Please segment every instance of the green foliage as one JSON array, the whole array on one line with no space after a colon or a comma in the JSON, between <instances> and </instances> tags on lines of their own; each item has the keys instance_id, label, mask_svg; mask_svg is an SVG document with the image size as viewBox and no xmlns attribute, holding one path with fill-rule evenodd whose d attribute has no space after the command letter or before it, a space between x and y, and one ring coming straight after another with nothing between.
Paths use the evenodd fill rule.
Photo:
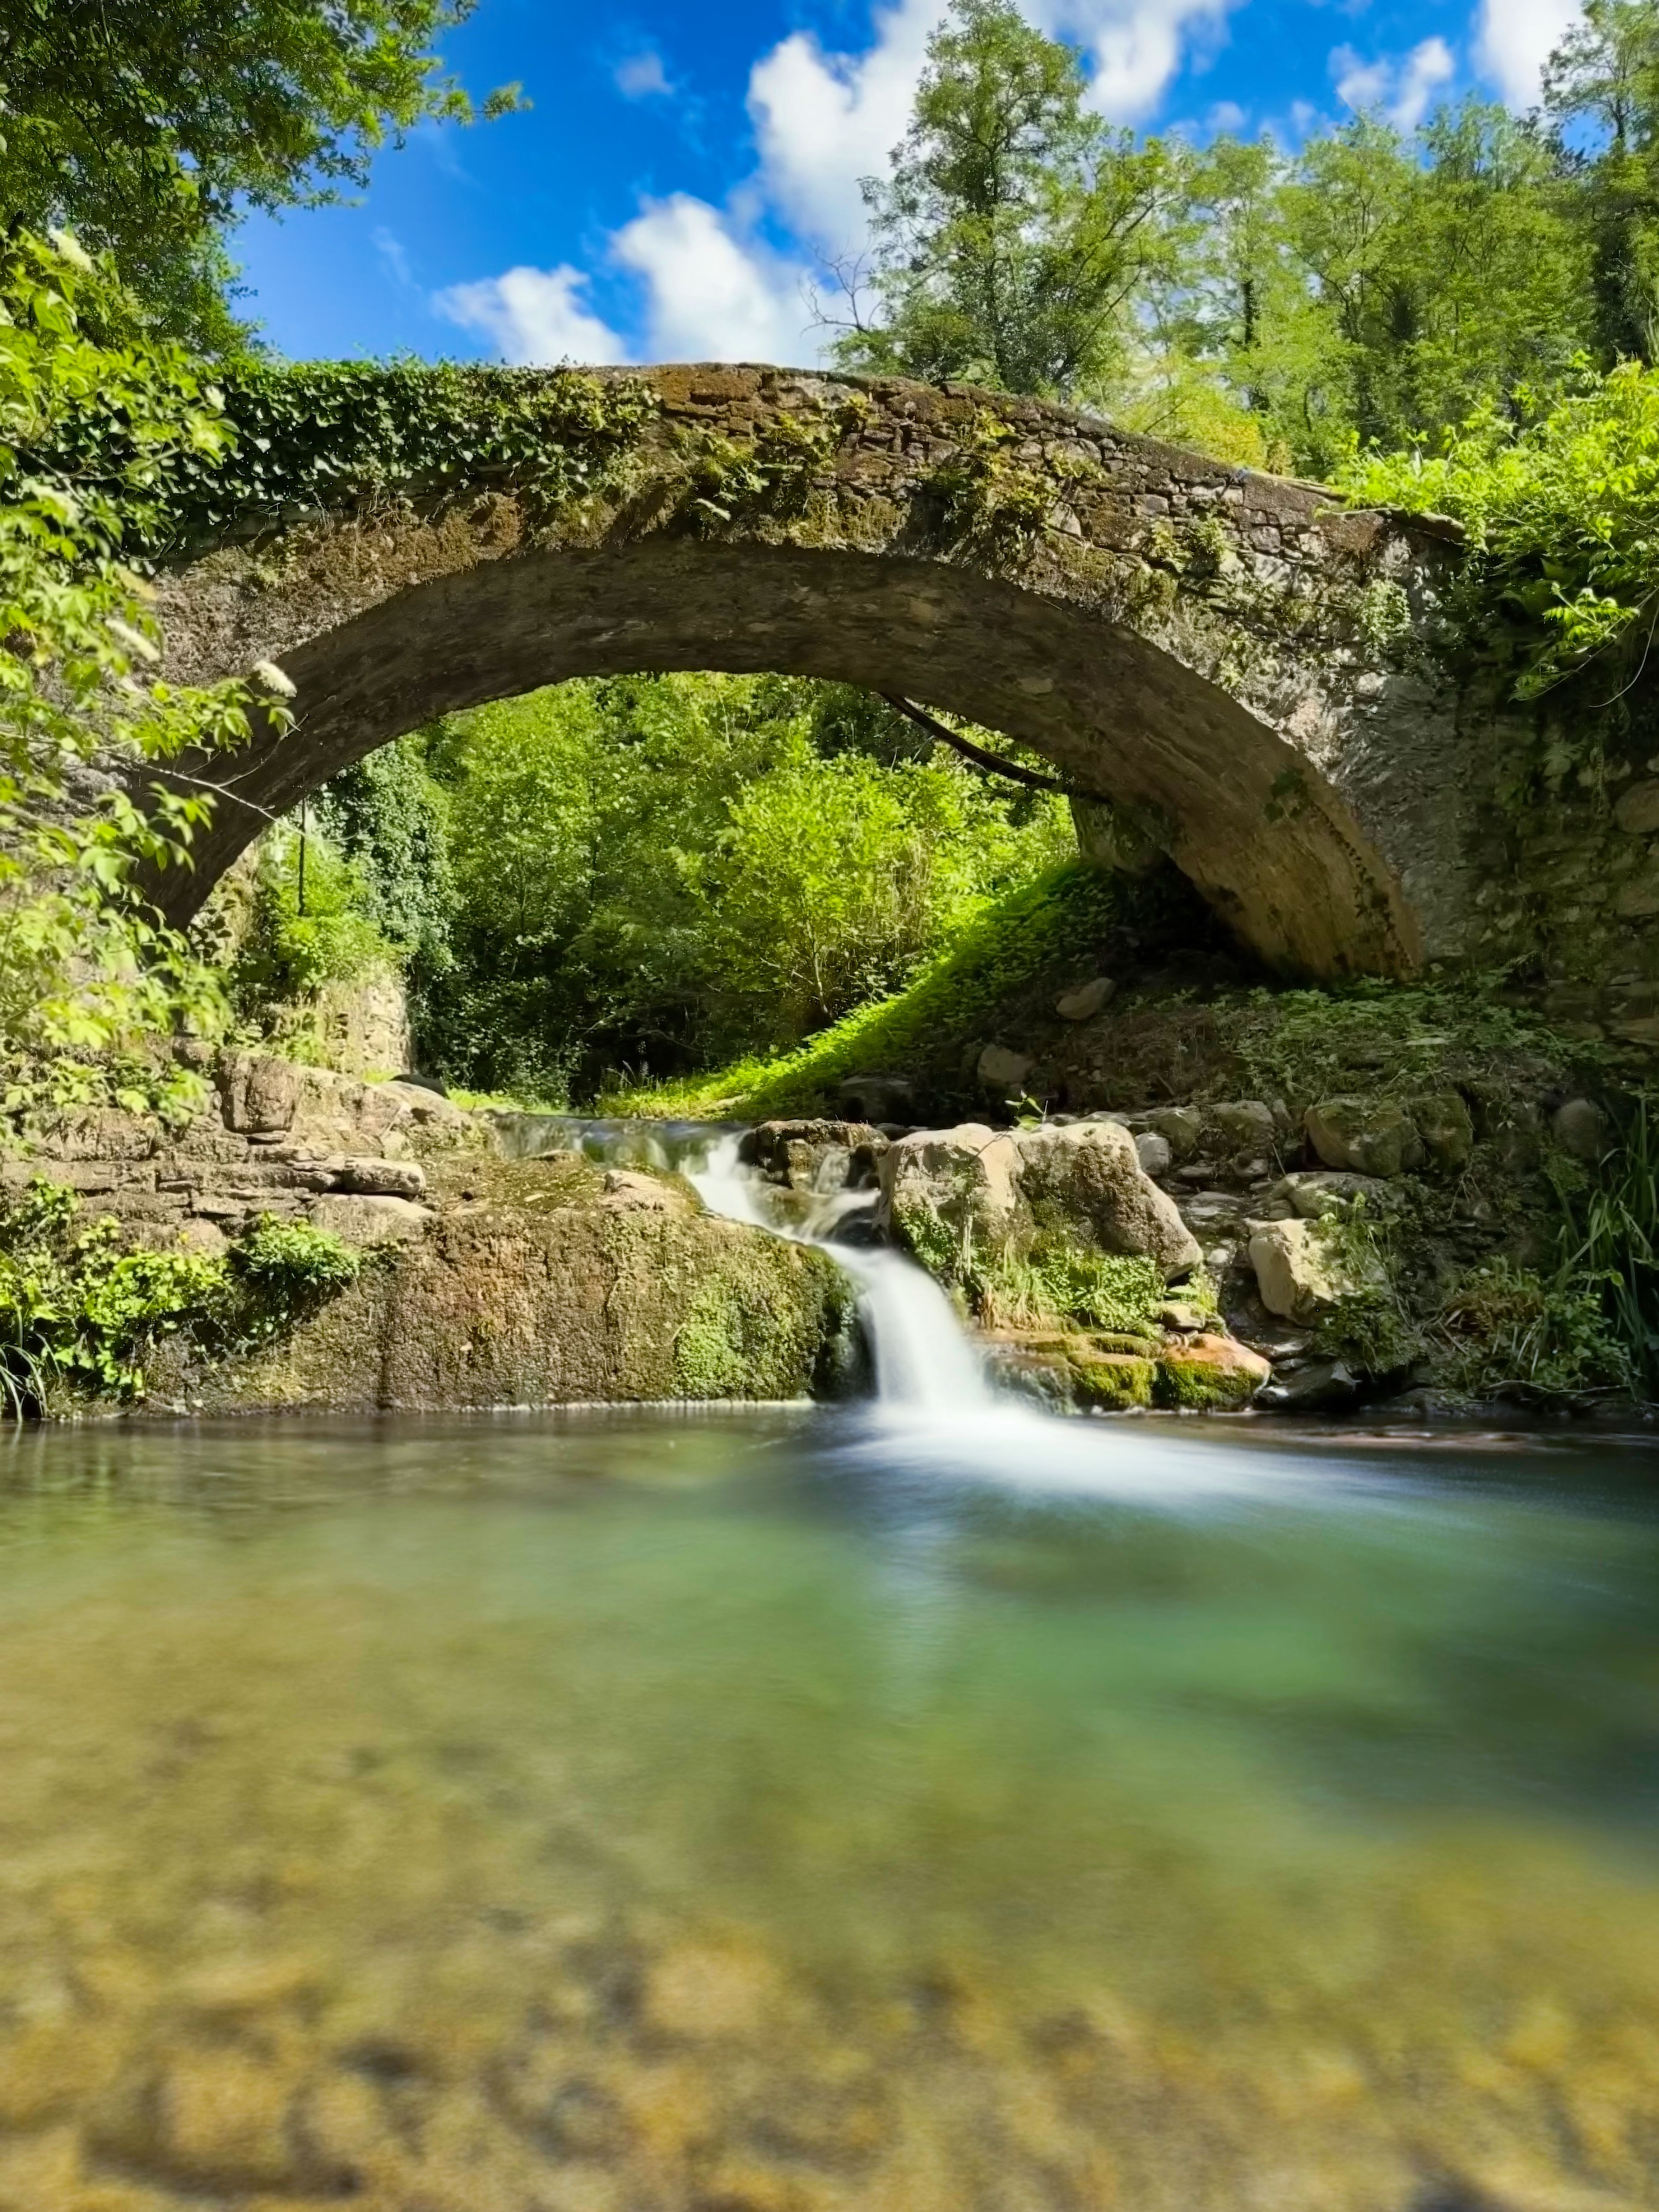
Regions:
<instances>
[{"instance_id":1,"label":"green foliage","mask_svg":"<svg viewBox=\"0 0 1659 2212\"><path fill-rule=\"evenodd\" d=\"M1633 1373L1626 1349L1611 1325L1600 1280L1577 1268L1563 1269L1552 1278L1501 1257L1468 1271L1434 1318L1437 1380L1449 1390L1477 1398L1519 1390L1548 1401L1630 1387Z\"/></svg>"},{"instance_id":2,"label":"green foliage","mask_svg":"<svg viewBox=\"0 0 1659 2212\"><path fill-rule=\"evenodd\" d=\"M451 935L457 902L449 838L449 793L428 769L425 744L418 736L383 747L333 779L312 803L310 819L352 872L362 911L406 969L417 1003L441 981L454 964Z\"/></svg>"},{"instance_id":3,"label":"green foliage","mask_svg":"<svg viewBox=\"0 0 1659 2212\"><path fill-rule=\"evenodd\" d=\"M949 756L886 764L878 723L850 720L846 696L778 678L677 678L574 684L459 719L428 741L428 769L447 788L455 890L453 971L431 996L422 1035L434 1063L469 1086L557 1099L620 1068L686 1068L724 1053L788 1044L863 1001L900 987L999 892L1071 845L1071 830L1059 802L1000 794Z\"/></svg>"},{"instance_id":4,"label":"green foliage","mask_svg":"<svg viewBox=\"0 0 1659 2212\"><path fill-rule=\"evenodd\" d=\"M185 1250L129 1249L118 1224L107 1217L81 1228L77 1194L38 1177L21 1195L0 1209L0 1409L15 1418L40 1413L64 1393L135 1400L144 1395L144 1361L160 1340L185 1333L214 1352L242 1348L279 1334L354 1280L362 1255L306 1224L262 1220L222 1259Z\"/></svg>"},{"instance_id":5,"label":"green foliage","mask_svg":"<svg viewBox=\"0 0 1659 2212\"><path fill-rule=\"evenodd\" d=\"M1659 1135L1651 1095L1640 1091L1624 1113L1618 1143L1581 1194L1560 1181L1559 1186L1565 1221L1562 1277L1595 1293L1630 1375L1649 1399L1659 1398Z\"/></svg>"},{"instance_id":6,"label":"green foliage","mask_svg":"<svg viewBox=\"0 0 1659 2212\"><path fill-rule=\"evenodd\" d=\"M313 204L366 179L370 154L428 118L465 119L473 111L457 82L441 75L433 45L470 11L470 0L355 0L343 7L316 0L102 0L96 9L21 0L7 9L0 54L4 99L0 149L0 212L7 231L67 223L91 246L113 249L167 329L201 343L233 344L239 336L225 309L222 234L246 209ZM497 112L513 96L495 94L485 110Z\"/></svg>"},{"instance_id":7,"label":"green foliage","mask_svg":"<svg viewBox=\"0 0 1659 2212\"><path fill-rule=\"evenodd\" d=\"M364 1255L334 1236L302 1222L283 1222L265 1215L226 1255L227 1295L217 1316L222 1335L240 1346L250 1345L282 1334L350 1285L362 1269Z\"/></svg>"},{"instance_id":8,"label":"green foliage","mask_svg":"<svg viewBox=\"0 0 1659 2212\"><path fill-rule=\"evenodd\" d=\"M162 762L190 746L209 751L246 738L245 689L236 683L187 690L156 679L157 644L145 586L119 556L132 520L151 514L158 484L172 469L209 465L227 444L215 397L178 349L143 340L131 301L70 241L52 246L22 233L0 252L0 1105L15 1123L44 1107L106 1096L170 1105L191 1091L190 1080L154 1045L181 1024L210 1033L224 1018L215 981L179 938L156 927L131 893L136 872L182 859L208 801L159 792L148 816L119 793L81 812L67 799L69 772L90 756ZM88 479L74 462L76 427L92 416L121 426L120 446Z\"/></svg>"},{"instance_id":9,"label":"green foliage","mask_svg":"<svg viewBox=\"0 0 1659 2212\"><path fill-rule=\"evenodd\" d=\"M290 1023L325 985L355 983L376 972L398 972L398 953L371 916L371 896L357 868L340 856L328 839L307 829L303 837L296 824L284 822L266 834L257 848L255 887L248 931L226 979L237 1014L259 1026Z\"/></svg>"},{"instance_id":10,"label":"green foliage","mask_svg":"<svg viewBox=\"0 0 1659 2212\"><path fill-rule=\"evenodd\" d=\"M1302 1105L1352 1089L1402 1096L1470 1081L1504 1082L1508 1066L1519 1055L1542 1066L1560 1065L1572 1052L1534 1011L1502 997L1502 978L1474 977L1420 987L1368 979L1333 989L1276 990L1259 988L1228 997L1222 1016L1230 1050L1223 1080L1230 1095L1285 1098Z\"/></svg>"},{"instance_id":11,"label":"green foliage","mask_svg":"<svg viewBox=\"0 0 1659 2212\"><path fill-rule=\"evenodd\" d=\"M754 522L764 516L793 520L805 511L817 477L869 411L868 403L856 394L833 408L804 418L783 410L769 418L755 438L741 442L708 433L693 444L679 510L685 526L699 533L740 521Z\"/></svg>"},{"instance_id":12,"label":"green foliage","mask_svg":"<svg viewBox=\"0 0 1659 2212\"><path fill-rule=\"evenodd\" d=\"M821 1109L832 1103L837 1084L847 1077L887 1070L908 1074L936 1100L969 1097L960 1064L965 1042L990 1033L1008 1001L1048 975L1060 975L1092 958L1103 938L1133 913L1136 898L1157 895L1081 861L1072 860L1051 868L988 905L900 994L864 1006L793 1052L738 1062L689 1082L630 1091L607 1102L616 1109L666 1114L737 1109L756 1117Z\"/></svg>"},{"instance_id":13,"label":"green foliage","mask_svg":"<svg viewBox=\"0 0 1659 2212\"><path fill-rule=\"evenodd\" d=\"M1567 394L1519 423L1491 408L1465 423L1442 454L1369 455L1346 472L1342 487L1353 500L1449 514L1467 526L1477 557L1464 611L1475 642L1512 670L1517 695L1533 698L1592 668L1604 705L1624 688L1649 652L1659 601L1659 371L1627 361L1604 378L1583 368Z\"/></svg>"},{"instance_id":14,"label":"green foliage","mask_svg":"<svg viewBox=\"0 0 1659 2212\"><path fill-rule=\"evenodd\" d=\"M1027 1254L969 1255L960 1277L975 1310L987 1327L1028 1329L1047 1326L1075 1327L1119 1333L1137 1339L1156 1338L1161 1334L1157 1312L1167 1295L1163 1272L1153 1260L1088 1251L1054 1237L1040 1239Z\"/></svg>"},{"instance_id":15,"label":"green foliage","mask_svg":"<svg viewBox=\"0 0 1659 2212\"><path fill-rule=\"evenodd\" d=\"M348 514L406 502L428 511L495 489L515 493L535 523L611 483L658 403L637 379L597 377L574 370L527 371L444 364L343 362L284 365L245 360L221 372L214 441L138 451L130 416L89 390L78 410L43 428L33 457L39 465L73 471L80 483L104 488L126 480L142 457L147 496L143 505L124 498L116 512L130 553L173 556L320 512Z\"/></svg>"}]
</instances>

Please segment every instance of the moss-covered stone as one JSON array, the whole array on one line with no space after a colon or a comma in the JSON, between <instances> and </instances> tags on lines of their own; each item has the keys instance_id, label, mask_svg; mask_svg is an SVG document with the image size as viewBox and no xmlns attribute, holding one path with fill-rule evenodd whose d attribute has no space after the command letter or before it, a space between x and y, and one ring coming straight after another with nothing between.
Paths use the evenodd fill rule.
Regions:
<instances>
[{"instance_id":1,"label":"moss-covered stone","mask_svg":"<svg viewBox=\"0 0 1659 2212\"><path fill-rule=\"evenodd\" d=\"M1072 1353L1068 1362L1078 1403L1098 1410L1121 1411L1150 1407L1153 1401L1157 1366L1152 1359L1120 1353L1090 1349Z\"/></svg>"},{"instance_id":2,"label":"moss-covered stone","mask_svg":"<svg viewBox=\"0 0 1659 2212\"><path fill-rule=\"evenodd\" d=\"M1155 1395L1158 1404L1174 1410L1194 1412L1225 1412L1243 1409L1272 1376L1271 1363L1231 1338L1207 1334L1188 1338L1167 1351L1158 1364Z\"/></svg>"},{"instance_id":3,"label":"moss-covered stone","mask_svg":"<svg viewBox=\"0 0 1659 2212\"><path fill-rule=\"evenodd\" d=\"M678 1208L605 1207L600 1177L583 1161L492 1164L478 1181L495 1186L442 1212L422 1238L381 1257L331 1306L256 1357L209 1369L180 1354L155 1379L153 1401L219 1411L301 1407L357 1412L382 1408L422 1410L725 1397L774 1400L840 1393L855 1381L859 1365L852 1288L830 1258L742 1224ZM515 1199L501 1194L509 1178L520 1183Z\"/></svg>"}]
</instances>

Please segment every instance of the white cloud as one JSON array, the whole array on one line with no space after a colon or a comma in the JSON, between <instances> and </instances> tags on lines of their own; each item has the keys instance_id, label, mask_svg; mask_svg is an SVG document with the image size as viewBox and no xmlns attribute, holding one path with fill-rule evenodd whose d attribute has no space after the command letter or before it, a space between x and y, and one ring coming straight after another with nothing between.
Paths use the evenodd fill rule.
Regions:
<instances>
[{"instance_id":1,"label":"white cloud","mask_svg":"<svg viewBox=\"0 0 1659 2212\"><path fill-rule=\"evenodd\" d=\"M729 219L707 203L683 193L646 203L641 215L616 234L612 244L617 260L644 279L648 291L649 356L653 359L750 361L793 366L815 358L819 349L804 294L805 270L736 234Z\"/></svg>"},{"instance_id":2,"label":"white cloud","mask_svg":"<svg viewBox=\"0 0 1659 2212\"><path fill-rule=\"evenodd\" d=\"M1115 121L1137 122L1150 115L1183 62L1186 46L1194 34L1218 36L1234 0L1025 0L1025 10L1044 30L1075 39L1092 62L1092 100L1100 111Z\"/></svg>"},{"instance_id":3,"label":"white cloud","mask_svg":"<svg viewBox=\"0 0 1659 2212\"><path fill-rule=\"evenodd\" d=\"M567 361L593 366L621 364L630 357L624 341L583 304L580 296L589 282L586 275L568 264L549 270L519 265L499 276L454 285L433 295L435 311L460 326L491 340L506 359L515 365L548 365Z\"/></svg>"},{"instance_id":4,"label":"white cloud","mask_svg":"<svg viewBox=\"0 0 1659 2212\"><path fill-rule=\"evenodd\" d=\"M1365 64L1352 47L1346 46L1333 51L1328 62L1339 98L1358 112L1380 106L1389 90L1393 73L1391 64L1385 60Z\"/></svg>"},{"instance_id":5,"label":"white cloud","mask_svg":"<svg viewBox=\"0 0 1659 2212\"><path fill-rule=\"evenodd\" d=\"M827 52L811 32L793 32L753 65L748 102L762 155L761 187L767 198L816 246L843 253L865 234L860 178L881 173L906 130L929 38L945 13L944 0L896 0L876 16L874 44L858 55ZM1042 29L1077 40L1091 69L1092 103L1115 120L1136 121L1150 112L1180 67L1193 33L1218 33L1235 0L1022 0L1024 13Z\"/></svg>"},{"instance_id":6,"label":"white cloud","mask_svg":"<svg viewBox=\"0 0 1659 2212\"><path fill-rule=\"evenodd\" d=\"M1248 111L1236 101L1224 100L1213 104L1205 118L1205 127L1212 133L1237 134L1249 121Z\"/></svg>"},{"instance_id":7,"label":"white cloud","mask_svg":"<svg viewBox=\"0 0 1659 2212\"><path fill-rule=\"evenodd\" d=\"M834 255L855 248L866 233L860 178L882 173L907 127L930 35L945 13L945 0L891 0L875 15L873 43L858 55L828 52L811 32L793 32L753 64L748 100L761 155L759 172L721 210L684 192L651 201L610 240L613 257L646 286L644 358L759 360L787 365L816 360L823 348L805 296L810 270L766 246L757 231L767 220L778 219L811 249ZM1194 33L1218 33L1235 0L1020 0L1030 19L1048 32L1076 39L1091 66L1094 103L1115 119L1135 120L1152 107L1181 64ZM548 271L524 267L437 295L439 312L493 340L510 360L526 362L571 357L600 363L627 359L625 343L589 310L580 297L586 278L568 265ZM659 55L641 51L620 64L615 81L630 98L672 91Z\"/></svg>"},{"instance_id":8,"label":"white cloud","mask_svg":"<svg viewBox=\"0 0 1659 2212\"><path fill-rule=\"evenodd\" d=\"M400 287L410 287L414 283L406 252L400 240L386 226L377 226L373 234L373 243L388 274Z\"/></svg>"},{"instance_id":9,"label":"white cloud","mask_svg":"<svg viewBox=\"0 0 1659 2212\"><path fill-rule=\"evenodd\" d=\"M1402 131L1412 131L1423 121L1436 93L1455 76L1456 62L1444 40L1437 35L1423 40L1409 55L1401 73L1397 96L1390 111L1392 121Z\"/></svg>"},{"instance_id":10,"label":"white cloud","mask_svg":"<svg viewBox=\"0 0 1659 2212\"><path fill-rule=\"evenodd\" d=\"M661 57L655 50L649 49L629 55L619 63L614 73L614 82L625 98L635 100L671 94L672 89Z\"/></svg>"},{"instance_id":11,"label":"white cloud","mask_svg":"<svg viewBox=\"0 0 1659 2212\"><path fill-rule=\"evenodd\" d=\"M1385 58L1364 64L1352 47L1343 46L1331 53L1330 65L1339 97L1357 113L1382 107L1392 125L1405 133L1415 131L1427 112L1436 93L1455 76L1456 60L1444 40L1436 35L1423 40L1401 59Z\"/></svg>"},{"instance_id":12,"label":"white cloud","mask_svg":"<svg viewBox=\"0 0 1659 2212\"><path fill-rule=\"evenodd\" d=\"M749 85L749 106L762 154L762 190L811 241L834 252L845 252L862 236L865 223L858 179L884 170L890 152L904 135L929 36L944 11L939 0L901 0L877 18L875 45L860 57L826 53L811 33L793 32L753 66Z\"/></svg>"},{"instance_id":13,"label":"white cloud","mask_svg":"<svg viewBox=\"0 0 1659 2212\"><path fill-rule=\"evenodd\" d=\"M1483 73L1497 85L1506 103L1522 110L1534 105L1540 94L1542 66L1565 34L1581 19L1580 0L1481 0L1476 33L1476 54Z\"/></svg>"}]
</instances>

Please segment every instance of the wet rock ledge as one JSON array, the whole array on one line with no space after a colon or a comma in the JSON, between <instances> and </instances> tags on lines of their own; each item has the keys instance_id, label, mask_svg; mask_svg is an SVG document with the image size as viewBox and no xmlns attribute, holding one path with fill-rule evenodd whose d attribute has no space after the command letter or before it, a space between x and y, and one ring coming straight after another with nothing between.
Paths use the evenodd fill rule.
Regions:
<instances>
[{"instance_id":1,"label":"wet rock ledge","mask_svg":"<svg viewBox=\"0 0 1659 2212\"><path fill-rule=\"evenodd\" d=\"M355 1284L279 1339L231 1358L209 1358L182 1336L155 1345L145 1362L148 1412L438 1411L654 1400L792 1399L857 1387L861 1356L847 1278L824 1255L709 1215L678 1181L604 1170L570 1152L525 1162L500 1158L487 1121L412 1083L370 1084L258 1055L229 1054L216 1066L213 1106L182 1132L113 1110L68 1119L30 1158L0 1164L4 1187L15 1193L37 1176L77 1190L91 1218L112 1215L135 1243L216 1253L262 1217L311 1223L368 1252Z\"/></svg>"}]
</instances>

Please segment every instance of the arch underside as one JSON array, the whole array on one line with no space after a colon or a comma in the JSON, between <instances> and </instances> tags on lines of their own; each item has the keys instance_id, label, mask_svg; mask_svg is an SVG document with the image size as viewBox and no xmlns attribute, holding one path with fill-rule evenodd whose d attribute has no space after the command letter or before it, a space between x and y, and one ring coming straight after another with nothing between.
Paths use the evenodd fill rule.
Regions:
<instances>
[{"instance_id":1,"label":"arch underside","mask_svg":"<svg viewBox=\"0 0 1659 2212\"><path fill-rule=\"evenodd\" d=\"M1415 927L1397 883L1334 787L1297 750L1226 694L1146 641L1086 610L936 561L835 550L652 538L616 548L531 553L489 562L416 585L280 656L298 691L295 726L199 770L232 793L198 843L195 870L168 880L161 903L183 921L270 817L285 813L337 771L434 717L578 676L701 670L819 677L906 696L1031 743L1078 786L1154 812L1173 858L1241 937L1270 963L1317 975L1404 969L1416 959Z\"/></svg>"}]
</instances>

